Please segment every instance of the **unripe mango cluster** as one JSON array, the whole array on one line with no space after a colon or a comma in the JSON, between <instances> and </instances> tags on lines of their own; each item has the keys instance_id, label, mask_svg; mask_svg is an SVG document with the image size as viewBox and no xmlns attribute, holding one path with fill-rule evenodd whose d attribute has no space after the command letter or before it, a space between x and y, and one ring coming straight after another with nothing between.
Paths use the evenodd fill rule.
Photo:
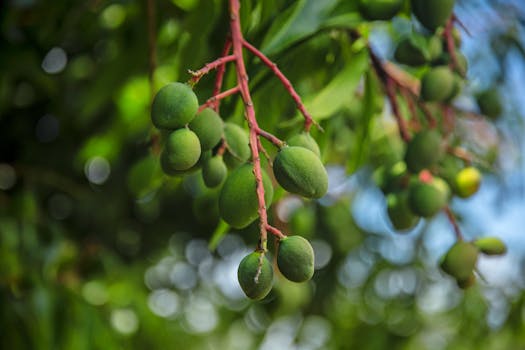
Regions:
<instances>
[{"instance_id":1,"label":"unripe mango cluster","mask_svg":"<svg viewBox=\"0 0 525 350\"><path fill-rule=\"evenodd\" d=\"M217 196L207 197L206 201L194 207L210 206L209 200L216 201L220 217L233 228L240 229L246 227L259 217L260 202L256 190L257 186L253 163L249 162L251 154L248 132L238 125L226 122L213 110L208 108L198 113L198 100L190 86L179 82L166 85L156 94L152 107L152 121L155 126L165 132L165 141L160 160L163 171L169 176L181 176L200 170L205 184L208 188L218 188ZM291 193L308 198L321 198L328 190L328 176L325 168L320 159L320 149L308 132L300 132L281 145L273 163L273 174L278 184ZM296 282L304 282L313 276L313 250L307 240L299 236L292 236L280 239L277 257L278 267L286 278ZM273 270L260 251L256 251L245 258L239 268L239 282L247 295L255 299L262 298L271 288ZM262 167L260 174L264 190L265 210L272 204L274 190L272 180Z\"/></svg>"},{"instance_id":2,"label":"unripe mango cluster","mask_svg":"<svg viewBox=\"0 0 525 350\"><path fill-rule=\"evenodd\" d=\"M468 198L477 192L481 184L482 175L475 167L467 166L453 157L445 154L444 150L445 146L441 136L437 130L423 130L415 134L412 139L408 142L403 160L392 165L379 168L375 175L376 180L386 196L387 206L387 214L394 229L402 232L413 228L421 218L432 218L447 205L453 195L463 198Z\"/></svg>"},{"instance_id":3,"label":"unripe mango cluster","mask_svg":"<svg viewBox=\"0 0 525 350\"><path fill-rule=\"evenodd\" d=\"M505 254L507 249L505 244L498 237L484 237L476 239L472 242L458 241L451 247L441 259L440 264L441 269L456 280L457 284L460 288L465 289L471 286L475 283L476 279L474 272L478 258L480 253L491 256Z\"/></svg>"},{"instance_id":4,"label":"unripe mango cluster","mask_svg":"<svg viewBox=\"0 0 525 350\"><path fill-rule=\"evenodd\" d=\"M299 283L307 281L311 279L314 273L314 252L310 243L304 238L297 235L284 237L278 242L277 257L277 266L282 275L290 281ZM239 266L238 271L238 277L239 283L243 291L249 298L257 300L263 299L272 289L274 273L272 265L262 251L256 251L244 257Z\"/></svg>"}]
</instances>

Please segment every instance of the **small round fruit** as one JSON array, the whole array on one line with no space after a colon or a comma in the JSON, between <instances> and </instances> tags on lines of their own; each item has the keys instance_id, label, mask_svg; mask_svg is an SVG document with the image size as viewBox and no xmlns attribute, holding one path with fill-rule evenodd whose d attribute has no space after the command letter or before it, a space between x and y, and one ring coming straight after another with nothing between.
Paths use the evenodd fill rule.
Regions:
<instances>
[{"instance_id":1,"label":"small round fruit","mask_svg":"<svg viewBox=\"0 0 525 350\"><path fill-rule=\"evenodd\" d=\"M400 192L398 193L392 193L387 196L387 213L391 223L393 227L397 230L407 230L412 228L418 223L419 219L410 209L408 203L408 194L405 192Z\"/></svg>"},{"instance_id":2,"label":"small round fruit","mask_svg":"<svg viewBox=\"0 0 525 350\"><path fill-rule=\"evenodd\" d=\"M438 213L440 210L444 208L448 201L449 193L449 188L445 181L439 178L435 177L429 182L416 181L409 186L408 195L408 204L411 211L416 215L427 218L431 217Z\"/></svg>"},{"instance_id":3,"label":"small round fruit","mask_svg":"<svg viewBox=\"0 0 525 350\"><path fill-rule=\"evenodd\" d=\"M226 141L227 145L227 150L224 155L224 161L229 169L234 168L246 162L250 157L251 153L249 145L249 138L248 134L244 129L237 125L232 123L228 122L224 124L224 137Z\"/></svg>"},{"instance_id":4,"label":"small round fruit","mask_svg":"<svg viewBox=\"0 0 525 350\"><path fill-rule=\"evenodd\" d=\"M388 20L392 18L400 11L403 4L403 0L360 0L359 5L360 10L364 17L369 20Z\"/></svg>"},{"instance_id":5,"label":"small round fruit","mask_svg":"<svg viewBox=\"0 0 525 350\"><path fill-rule=\"evenodd\" d=\"M196 134L192 131L186 128L182 128L174 131L169 134L165 145L165 156L168 163L173 169L181 171L189 169L197 163L201 155L201 149L199 140Z\"/></svg>"},{"instance_id":6,"label":"small round fruit","mask_svg":"<svg viewBox=\"0 0 525 350\"><path fill-rule=\"evenodd\" d=\"M462 241L461 241L454 244L445 255L442 259L440 266L443 271L455 278L459 281L463 281L469 279L475 267L479 253L478 248L471 243Z\"/></svg>"},{"instance_id":7,"label":"small round fruit","mask_svg":"<svg viewBox=\"0 0 525 350\"><path fill-rule=\"evenodd\" d=\"M175 129L183 127L193 119L198 109L198 101L196 96L191 87L183 83L175 82L166 85L157 92L152 105L152 121L155 126L160 129Z\"/></svg>"},{"instance_id":8,"label":"small round fruit","mask_svg":"<svg viewBox=\"0 0 525 350\"><path fill-rule=\"evenodd\" d=\"M202 169L202 174L205 185L210 188L216 187L220 185L225 179L228 171L226 166L223 160L222 156L215 156L210 158L203 164Z\"/></svg>"},{"instance_id":9,"label":"small round fruit","mask_svg":"<svg viewBox=\"0 0 525 350\"><path fill-rule=\"evenodd\" d=\"M257 300L263 299L268 294L272 288L273 280L273 269L271 263L263 256L261 252L254 252L244 257L240 263L238 269L238 280L241 287L246 296L252 299ZM259 269L260 269L260 273L258 274Z\"/></svg>"},{"instance_id":10,"label":"small round fruit","mask_svg":"<svg viewBox=\"0 0 525 350\"><path fill-rule=\"evenodd\" d=\"M467 167L458 172L455 178L455 188L457 195L463 198L467 198L471 196L477 192L481 184L482 176L478 169L474 167Z\"/></svg>"},{"instance_id":11,"label":"small round fruit","mask_svg":"<svg viewBox=\"0 0 525 350\"><path fill-rule=\"evenodd\" d=\"M433 68L426 73L422 78L421 83L421 98L426 101L434 101L441 102L450 97L453 92L455 80L453 72L447 66L442 66Z\"/></svg>"},{"instance_id":12,"label":"small round fruit","mask_svg":"<svg viewBox=\"0 0 525 350\"><path fill-rule=\"evenodd\" d=\"M190 130L194 131L197 135L200 141L201 146L202 150L207 150L211 149L217 145L221 139L223 135L223 122L219 115L212 109L206 108L196 115L194 119L190 122L189 126Z\"/></svg>"},{"instance_id":13,"label":"small round fruit","mask_svg":"<svg viewBox=\"0 0 525 350\"><path fill-rule=\"evenodd\" d=\"M256 191L256 181L252 164L244 164L233 171L229 175L224 183L219 196L219 212L224 221L234 228L243 228L247 226L258 217L258 201ZM265 203L268 208L273 200L273 189L271 180L264 170L262 170L262 176L263 186L265 190Z\"/></svg>"},{"instance_id":14,"label":"small round fruit","mask_svg":"<svg viewBox=\"0 0 525 350\"><path fill-rule=\"evenodd\" d=\"M496 119L502 114L503 108L498 90L494 88L491 88L480 93L477 97L477 102L480 110L482 114L492 119Z\"/></svg>"},{"instance_id":15,"label":"small round fruit","mask_svg":"<svg viewBox=\"0 0 525 350\"><path fill-rule=\"evenodd\" d=\"M398 44L394 52L394 57L396 61L402 64L413 66L419 66L425 64L427 60L422 50L418 47L414 45L409 37L404 37Z\"/></svg>"},{"instance_id":16,"label":"small round fruit","mask_svg":"<svg viewBox=\"0 0 525 350\"><path fill-rule=\"evenodd\" d=\"M452 14L455 1L453 0L411 0L411 8L413 13L422 25L426 28L432 31L436 30L437 28L446 24L446 22Z\"/></svg>"},{"instance_id":17,"label":"small round fruit","mask_svg":"<svg viewBox=\"0 0 525 350\"><path fill-rule=\"evenodd\" d=\"M308 133L306 132L302 132L300 133L295 135L290 138L286 143L290 146L295 146L302 147L308 149L314 153L319 157L320 157L320 150L318 145L314 138Z\"/></svg>"},{"instance_id":18,"label":"small round fruit","mask_svg":"<svg viewBox=\"0 0 525 350\"><path fill-rule=\"evenodd\" d=\"M473 243L483 254L488 255L501 255L506 254L507 248L504 242L500 239L496 237L484 237L482 238L476 239Z\"/></svg>"},{"instance_id":19,"label":"small round fruit","mask_svg":"<svg viewBox=\"0 0 525 350\"><path fill-rule=\"evenodd\" d=\"M318 157L311 151L303 147L291 146L282 147L274 160L273 167L274 174L278 183L288 192L298 194L305 197L312 198L320 198L327 192L328 184L328 176L326 170Z\"/></svg>"},{"instance_id":20,"label":"small round fruit","mask_svg":"<svg viewBox=\"0 0 525 350\"><path fill-rule=\"evenodd\" d=\"M286 237L280 240L277 255L277 265L284 277L293 282L304 282L312 278L314 271L314 251L308 240L300 236L295 235Z\"/></svg>"},{"instance_id":21,"label":"small round fruit","mask_svg":"<svg viewBox=\"0 0 525 350\"><path fill-rule=\"evenodd\" d=\"M441 135L435 130L423 130L414 135L414 136L407 145L405 156L405 161L409 170L416 173L437 163L442 158L444 153L441 145L442 141Z\"/></svg>"}]
</instances>

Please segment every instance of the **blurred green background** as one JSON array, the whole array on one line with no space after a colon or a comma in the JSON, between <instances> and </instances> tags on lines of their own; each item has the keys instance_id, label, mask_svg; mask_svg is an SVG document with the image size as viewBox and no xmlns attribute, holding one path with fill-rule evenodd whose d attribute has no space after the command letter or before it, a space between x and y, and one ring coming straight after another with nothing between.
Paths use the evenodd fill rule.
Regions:
<instances>
[{"instance_id":1,"label":"blurred green background","mask_svg":"<svg viewBox=\"0 0 525 350\"><path fill-rule=\"evenodd\" d=\"M467 238L496 234L510 246L507 256L481 259L478 266L483 279L465 293L437 268L437 261L454 241L453 231L443 215L419 225L413 231L401 235L392 231L385 217L384 198L370 176L385 159L397 158L403 149L387 105L367 115L354 112L363 95L361 78L371 70L362 41L350 41L344 30L357 28L368 36L380 56L391 60L395 41L413 27L408 10L389 22L365 22L359 15L354 1L241 0L242 23L246 38L278 63L327 132L317 134L330 175L330 193L318 202L304 202L294 197L281 198L269 214L287 230L291 225L312 241L316 254L316 274L309 284L293 284L279 276L269 297L260 303L247 300L238 286L236 272L239 261L258 242L255 224L238 233L220 226L212 204L216 193L205 189L198 175L180 179L163 177L149 147L153 132L149 117L151 92L172 81L187 81L189 69L195 70L219 56L229 26L226 0L154 0L157 65L150 86L147 1L65 1L9 0L0 2L0 278L0 348L5 349L413 349L525 349L524 247L525 207L525 167L522 156L524 150L525 6L522 1L457 1L455 13L461 21L462 51L469 59L468 84L455 102L457 108L477 113L474 95L487 87L497 87L504 100L504 116L495 123L468 118L459 123L457 133L463 145L479 158L486 175L482 189L473 199L452 202ZM301 128L295 105L277 80L254 57L246 56L255 107L262 127L284 139ZM242 124L242 104L237 97L222 103L222 118ZM195 90L201 103L211 95L214 76L204 77ZM214 234L225 234L213 251L207 245ZM371 92L381 107L385 98L378 86ZM232 87L236 76L229 68L224 85Z\"/></svg>"}]
</instances>

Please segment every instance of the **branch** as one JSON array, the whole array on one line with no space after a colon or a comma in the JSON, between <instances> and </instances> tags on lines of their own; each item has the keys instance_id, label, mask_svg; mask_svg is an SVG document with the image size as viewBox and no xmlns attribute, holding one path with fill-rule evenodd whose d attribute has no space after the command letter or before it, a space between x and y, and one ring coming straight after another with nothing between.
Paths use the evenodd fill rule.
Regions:
<instances>
[{"instance_id":1,"label":"branch","mask_svg":"<svg viewBox=\"0 0 525 350\"><path fill-rule=\"evenodd\" d=\"M213 94L211 95L215 96L219 94L221 90L224 76L226 68L225 63L217 68L217 73L214 87ZM230 52L232 44L231 42L231 38L228 36L225 43L221 56L222 57L226 56ZM216 100L214 107L214 109L218 114L220 105L220 100Z\"/></svg>"},{"instance_id":2,"label":"branch","mask_svg":"<svg viewBox=\"0 0 525 350\"><path fill-rule=\"evenodd\" d=\"M262 129L258 128L256 131L258 135L259 135L265 138L277 147L280 148L281 148L284 146L284 142L272 134Z\"/></svg>"},{"instance_id":3,"label":"branch","mask_svg":"<svg viewBox=\"0 0 525 350\"><path fill-rule=\"evenodd\" d=\"M243 45L244 39L241 30L239 10L240 6L239 0L229 0L230 6L230 22L233 52L233 56L236 64L237 80L241 95L245 105L245 115L250 131L249 136L253 165L253 171L256 182L256 191L258 202L258 212L260 219L260 248L263 252L267 252L267 229L268 223L264 193L265 195L262 179L262 172L258 144L258 126L248 84L248 78L243 57Z\"/></svg>"},{"instance_id":4,"label":"branch","mask_svg":"<svg viewBox=\"0 0 525 350\"><path fill-rule=\"evenodd\" d=\"M225 98L239 92L240 91L240 87L239 86L235 86L235 87L218 94L215 95L211 97L203 104L199 107L198 112L200 112L208 107L217 106L217 104L216 103Z\"/></svg>"},{"instance_id":5,"label":"branch","mask_svg":"<svg viewBox=\"0 0 525 350\"><path fill-rule=\"evenodd\" d=\"M389 101L399 129L400 134L404 142L408 143L410 140L410 135L408 131L407 126L403 117L400 112L396 97L395 82L390 77L386 77L386 90Z\"/></svg>"},{"instance_id":6,"label":"branch","mask_svg":"<svg viewBox=\"0 0 525 350\"><path fill-rule=\"evenodd\" d=\"M156 28L155 5L155 0L147 0L147 20L148 42L148 75L150 87L150 103L152 103L155 95L154 78L154 74L156 67L157 62L156 45L156 33L155 28Z\"/></svg>"},{"instance_id":7,"label":"branch","mask_svg":"<svg viewBox=\"0 0 525 350\"><path fill-rule=\"evenodd\" d=\"M464 72L458 64L456 52L454 40L452 32L454 21L452 15L448 20L446 24L444 34L447 46L447 50L450 56L450 60L449 65L450 69L458 71L461 76L464 77L466 72Z\"/></svg>"},{"instance_id":8,"label":"branch","mask_svg":"<svg viewBox=\"0 0 525 350\"><path fill-rule=\"evenodd\" d=\"M219 58L212 62L208 63L202 68L196 71L188 70L188 71L192 76L192 77L189 82L189 84L193 86L193 85L197 84L202 77L203 76L208 73L212 70L222 66L226 63L229 62L233 61L236 59L235 55L227 55L229 56L224 56Z\"/></svg>"},{"instance_id":9,"label":"branch","mask_svg":"<svg viewBox=\"0 0 525 350\"><path fill-rule=\"evenodd\" d=\"M449 221L452 225L454 230L454 232L458 241L462 241L464 240L460 229L456 219L449 206L446 206L444 209L445 214L446 214Z\"/></svg>"},{"instance_id":10,"label":"branch","mask_svg":"<svg viewBox=\"0 0 525 350\"><path fill-rule=\"evenodd\" d=\"M288 78L283 74L277 66L277 64L272 61L260 51L245 40L244 39L243 44L244 48L245 47L257 57L273 72L276 77L280 80L287 91L291 96L295 102L298 109L303 115L305 119L304 127L305 131L309 131L313 123L319 130L322 130L321 126L315 121L307 111L300 97L295 90L292 85Z\"/></svg>"}]
</instances>

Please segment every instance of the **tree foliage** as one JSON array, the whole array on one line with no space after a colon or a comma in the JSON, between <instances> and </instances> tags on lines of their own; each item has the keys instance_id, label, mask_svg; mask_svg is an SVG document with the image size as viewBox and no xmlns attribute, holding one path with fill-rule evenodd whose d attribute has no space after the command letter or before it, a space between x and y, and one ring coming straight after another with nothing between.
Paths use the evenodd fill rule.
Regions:
<instances>
[{"instance_id":1,"label":"tree foliage","mask_svg":"<svg viewBox=\"0 0 525 350\"><path fill-rule=\"evenodd\" d=\"M160 156L167 134L153 128L150 112L155 94L168 83L189 81L201 105L216 93L215 71L197 78L191 74L222 55L231 20L227 0L89 1L10 1L1 3L0 86L0 324L5 335L0 339L1 349L115 349L119 348L330 349L517 349L523 347L523 242L515 232L488 232L484 216L494 204L488 194L498 192L501 210L510 213L524 208L522 174L516 171L523 134L522 82L515 77L524 70L524 6L518 1L455 1L455 21L443 27L422 19L421 1L389 1L401 4L395 17L363 8L369 1L309 1L241 0L240 17L244 39L278 65L272 68L246 46L244 57L255 116L261 129L296 148L291 138L305 131L305 120L289 87L282 86L276 68L290 81L314 123L309 132L319 146L319 156L328 171L328 193L317 201L290 194L274 182L273 200L267 211L271 224L282 234L298 234L309 240L315 252L315 274L309 283L292 283L274 269L274 287L262 301L247 300L238 284L237 269L241 260L261 244L258 220L238 230L223 222L217 205L223 180L197 171L183 176L168 176ZM225 139L231 146L222 157L229 167L253 155L244 142L232 146L249 131L244 115L246 106L237 92L219 101ZM226 63L223 91L238 86L233 62ZM260 138L272 161L278 155L275 138ZM432 209L429 220L407 214L407 206ZM432 180L439 176L457 196L451 201ZM436 147L426 138L419 143L417 134L438 129ZM457 252L456 236L465 237L470 255ZM276 245L269 239L267 258L276 267ZM400 162L420 177L408 180ZM482 172L481 193L468 200L459 199L476 192ZM520 228L520 214L506 229ZM434 66L451 66L444 77ZM506 257L486 257L506 251L503 241L509 246ZM463 291L470 282L474 270L477 284ZM272 169L262 153L262 169ZM399 194L399 186L416 191ZM442 196L446 204L433 208Z\"/></svg>"}]
</instances>

